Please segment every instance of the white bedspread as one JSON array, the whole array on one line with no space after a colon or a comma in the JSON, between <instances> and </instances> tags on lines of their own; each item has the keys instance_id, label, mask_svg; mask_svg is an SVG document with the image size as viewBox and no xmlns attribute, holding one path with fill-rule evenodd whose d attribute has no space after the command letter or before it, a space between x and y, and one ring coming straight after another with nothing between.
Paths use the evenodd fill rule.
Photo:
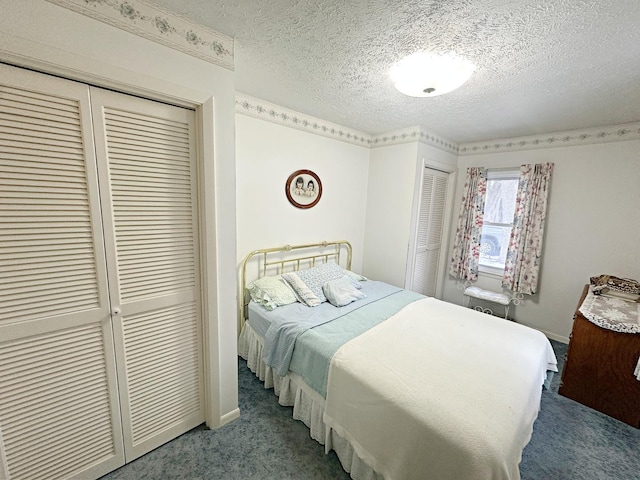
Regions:
<instances>
[{"instance_id":1,"label":"white bedspread","mask_svg":"<svg viewBox=\"0 0 640 480\"><path fill-rule=\"evenodd\" d=\"M426 298L409 305L393 317L344 345L334 356L331 363L324 417L327 428L327 452L331 447L331 429L350 442L358 456L387 479L514 480L520 478L519 467L522 451L530 439L534 421L538 414L542 387L547 369L557 371L555 354L548 340L542 333L521 325L431 298Z\"/></svg>"}]
</instances>

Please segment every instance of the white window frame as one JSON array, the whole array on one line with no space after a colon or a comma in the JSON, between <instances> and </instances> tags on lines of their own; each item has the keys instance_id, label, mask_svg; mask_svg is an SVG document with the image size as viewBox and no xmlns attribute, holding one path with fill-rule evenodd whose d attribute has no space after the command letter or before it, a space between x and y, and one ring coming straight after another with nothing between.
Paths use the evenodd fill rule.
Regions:
<instances>
[{"instance_id":1,"label":"white window frame","mask_svg":"<svg viewBox=\"0 0 640 480\"><path fill-rule=\"evenodd\" d=\"M511 180L515 179L518 180L520 175L520 171L519 167L509 167L502 169L491 169L487 170L487 181L496 180ZM504 274L504 268L498 268L482 264L480 258L478 270L482 274L502 278ZM501 227L509 226L513 227L513 222L509 223L502 223L486 222L483 218L483 225L491 225ZM485 198L485 205L486 203L486 196Z\"/></svg>"}]
</instances>

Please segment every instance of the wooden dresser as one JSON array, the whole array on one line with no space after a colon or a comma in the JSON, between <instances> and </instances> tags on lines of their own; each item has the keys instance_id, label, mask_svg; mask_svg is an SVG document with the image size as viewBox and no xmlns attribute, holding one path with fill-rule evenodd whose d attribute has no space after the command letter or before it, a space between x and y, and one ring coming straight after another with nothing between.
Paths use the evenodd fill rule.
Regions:
<instances>
[{"instance_id":1,"label":"wooden dresser","mask_svg":"<svg viewBox=\"0 0 640 480\"><path fill-rule=\"evenodd\" d=\"M640 382L636 379L634 372L640 353L640 334L621 333L600 327L587 319L578 311L588 292L588 284L584 290L575 313L573 327L561 379L560 394L640 429Z\"/></svg>"}]
</instances>

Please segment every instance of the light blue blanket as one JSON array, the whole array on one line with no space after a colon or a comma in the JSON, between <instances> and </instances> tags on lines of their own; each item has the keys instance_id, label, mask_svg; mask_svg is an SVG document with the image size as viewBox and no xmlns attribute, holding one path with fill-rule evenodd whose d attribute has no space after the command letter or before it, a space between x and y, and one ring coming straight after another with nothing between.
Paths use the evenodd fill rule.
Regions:
<instances>
[{"instance_id":1,"label":"light blue blanket","mask_svg":"<svg viewBox=\"0 0 640 480\"><path fill-rule=\"evenodd\" d=\"M278 308L270 312L271 324L266 333L263 356L266 363L279 375L285 375L290 368L304 378L306 382L324 396L329 363L332 355L342 344L381 322L398 311L407 304L424 296L406 291L382 282L368 281L362 284L366 298L338 308L327 302L312 308L297 304Z\"/></svg>"},{"instance_id":2,"label":"light blue blanket","mask_svg":"<svg viewBox=\"0 0 640 480\"><path fill-rule=\"evenodd\" d=\"M301 376L305 382L324 397L326 393L329 368L332 357L342 345L396 314L405 306L415 301L426 297L415 292L400 290L383 298L378 301L364 306L330 322L308 330L300 336L296 342L289 369Z\"/></svg>"}]
</instances>

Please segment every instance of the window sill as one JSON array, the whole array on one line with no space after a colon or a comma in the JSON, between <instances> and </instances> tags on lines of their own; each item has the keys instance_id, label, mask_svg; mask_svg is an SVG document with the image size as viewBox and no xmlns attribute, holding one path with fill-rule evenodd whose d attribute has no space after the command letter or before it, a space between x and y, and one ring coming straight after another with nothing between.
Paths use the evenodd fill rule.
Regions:
<instances>
[{"instance_id":1,"label":"window sill","mask_svg":"<svg viewBox=\"0 0 640 480\"><path fill-rule=\"evenodd\" d=\"M497 279L502 279L504 275L504 271L502 270L489 270L488 268L484 267L485 268L481 267L480 268L478 272L479 276L488 277L488 278Z\"/></svg>"}]
</instances>

